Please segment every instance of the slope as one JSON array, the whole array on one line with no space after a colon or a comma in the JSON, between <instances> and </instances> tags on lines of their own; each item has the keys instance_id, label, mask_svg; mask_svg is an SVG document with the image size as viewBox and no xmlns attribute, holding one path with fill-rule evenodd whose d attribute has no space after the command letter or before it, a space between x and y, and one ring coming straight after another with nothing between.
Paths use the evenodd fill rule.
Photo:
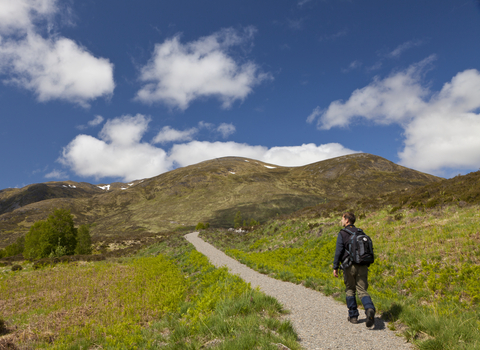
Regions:
<instances>
[{"instance_id":1,"label":"slope","mask_svg":"<svg viewBox=\"0 0 480 350\"><path fill-rule=\"evenodd\" d=\"M4 246L26 232L33 222L46 217L56 206L72 210L78 224L90 224L92 234L97 240L106 238L123 240L154 235L162 232L191 227L202 221L221 227L231 227L236 212L240 211L243 218L264 221L272 216L291 213L303 208L329 202L337 198L358 198L392 192L401 188L422 186L441 179L403 167L377 156L366 154L355 154L323 161L300 167L283 167L241 157L228 157L211 160L171 171L149 179L111 186L109 190L100 190L97 185L91 193L76 196L51 198L30 203L0 215L0 246ZM0 206L5 207L5 200L0 196ZM21 195L15 203L22 203Z\"/></svg>"}]
</instances>

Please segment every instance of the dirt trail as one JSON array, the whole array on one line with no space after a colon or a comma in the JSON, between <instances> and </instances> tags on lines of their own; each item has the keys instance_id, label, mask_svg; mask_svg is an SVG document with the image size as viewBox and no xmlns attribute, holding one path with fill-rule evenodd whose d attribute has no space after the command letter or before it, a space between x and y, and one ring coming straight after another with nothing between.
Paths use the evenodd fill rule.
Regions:
<instances>
[{"instance_id":1,"label":"dirt trail","mask_svg":"<svg viewBox=\"0 0 480 350\"><path fill-rule=\"evenodd\" d=\"M237 274L246 281L251 283L252 287L259 287L264 293L274 297L291 312L287 317L291 320L299 337L301 345L308 350L341 349L392 350L413 349L412 345L405 342L404 338L398 336L387 328L383 320L376 317L374 326L366 329L364 311L360 310L359 324L353 325L347 321L347 309L345 305L316 291L295 284L274 279L259 273L231 258L197 236L199 232L193 232L184 237L193 244L198 251L208 257L212 264L218 267L227 266L233 274Z\"/></svg>"}]
</instances>

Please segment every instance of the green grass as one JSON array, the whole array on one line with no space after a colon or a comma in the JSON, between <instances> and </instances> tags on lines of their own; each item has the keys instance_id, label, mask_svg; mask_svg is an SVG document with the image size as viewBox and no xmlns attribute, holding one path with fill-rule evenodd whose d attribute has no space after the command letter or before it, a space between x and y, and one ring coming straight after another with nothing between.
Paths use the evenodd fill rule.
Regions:
<instances>
[{"instance_id":1,"label":"green grass","mask_svg":"<svg viewBox=\"0 0 480 350\"><path fill-rule=\"evenodd\" d=\"M51 349L86 349L93 348L116 349L199 349L207 344L216 349L275 349L273 344L282 343L292 349L300 349L291 324L279 318L285 312L277 301L253 289L238 277L229 274L227 268L217 269L181 237L173 237L163 243L152 245L133 258L125 258L103 262L62 264L35 271L29 264L21 272L12 272L6 269L0 270L0 320L5 321L8 334L4 337L18 346Z\"/></svg>"},{"instance_id":2,"label":"green grass","mask_svg":"<svg viewBox=\"0 0 480 350\"><path fill-rule=\"evenodd\" d=\"M408 326L403 331L404 335L421 349L476 349L480 347L480 283L478 279L480 272L480 234L478 230L479 206L461 208L452 206L441 209L422 211L411 210L403 212L401 220L392 220L389 210L378 211L357 222L357 226L362 228L373 238L377 260L370 268L369 278L370 286L369 290L376 305L386 318L398 323L391 323L392 328L402 328L399 324ZM300 283L344 301L344 290L343 281L332 277L332 266L336 237L340 227L338 218L324 219L274 221L254 231L244 235L219 231L205 232L203 237L240 261L261 272L282 280Z\"/></svg>"}]
</instances>

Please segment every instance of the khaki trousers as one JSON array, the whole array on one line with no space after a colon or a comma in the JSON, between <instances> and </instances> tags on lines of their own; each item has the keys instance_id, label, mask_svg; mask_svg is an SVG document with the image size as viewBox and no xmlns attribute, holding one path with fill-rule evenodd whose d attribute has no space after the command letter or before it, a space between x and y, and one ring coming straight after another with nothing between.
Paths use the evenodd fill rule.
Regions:
<instances>
[{"instance_id":1,"label":"khaki trousers","mask_svg":"<svg viewBox=\"0 0 480 350\"><path fill-rule=\"evenodd\" d=\"M367 293L368 285L368 265L359 265L353 264L353 265L344 270L344 281L346 288L346 297L354 297L357 291L359 299L370 295Z\"/></svg>"}]
</instances>

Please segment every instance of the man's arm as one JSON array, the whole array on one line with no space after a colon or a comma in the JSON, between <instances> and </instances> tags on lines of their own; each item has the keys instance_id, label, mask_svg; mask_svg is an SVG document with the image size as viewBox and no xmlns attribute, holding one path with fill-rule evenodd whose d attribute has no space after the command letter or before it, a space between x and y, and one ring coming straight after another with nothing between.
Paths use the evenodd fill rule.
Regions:
<instances>
[{"instance_id":1,"label":"man's arm","mask_svg":"<svg viewBox=\"0 0 480 350\"><path fill-rule=\"evenodd\" d=\"M340 263L340 260L344 252L344 248L343 241L342 237L341 232L339 232L337 238L336 244L336 248L334 260L333 264L334 274L335 277L338 277L338 271ZM335 270L337 274L337 276L335 276L335 275Z\"/></svg>"}]
</instances>

